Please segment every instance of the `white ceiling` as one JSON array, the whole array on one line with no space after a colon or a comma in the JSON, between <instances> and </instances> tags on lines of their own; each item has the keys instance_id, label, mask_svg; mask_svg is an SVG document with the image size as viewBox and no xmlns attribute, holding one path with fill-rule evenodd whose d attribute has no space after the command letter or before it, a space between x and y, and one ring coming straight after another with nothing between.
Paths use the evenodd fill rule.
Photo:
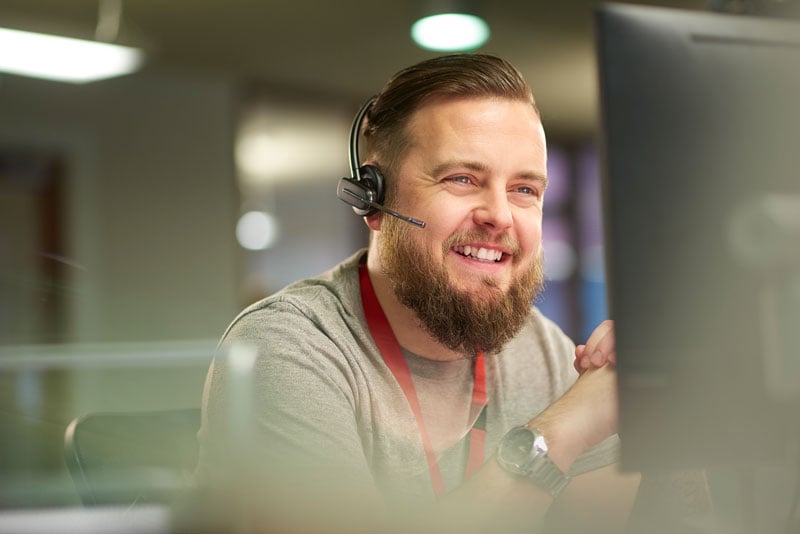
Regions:
<instances>
[{"instance_id":1,"label":"white ceiling","mask_svg":"<svg viewBox=\"0 0 800 534\"><path fill-rule=\"evenodd\" d=\"M197 70L214 72L262 87L314 95L325 95L357 101L377 91L388 77L400 68L433 55L411 44L408 27L418 14L418 1L378 0L125 0L120 41L146 45L151 54L148 68ZM587 0L486 0L483 10L493 34L481 51L506 56L522 70L533 87L549 130L564 136L582 137L593 133L597 120L592 28L592 9L598 2ZM97 21L98 0L0 0L0 25L59 32L63 34L91 36ZM665 0L640 3L705 10L708 0Z\"/></svg>"}]
</instances>

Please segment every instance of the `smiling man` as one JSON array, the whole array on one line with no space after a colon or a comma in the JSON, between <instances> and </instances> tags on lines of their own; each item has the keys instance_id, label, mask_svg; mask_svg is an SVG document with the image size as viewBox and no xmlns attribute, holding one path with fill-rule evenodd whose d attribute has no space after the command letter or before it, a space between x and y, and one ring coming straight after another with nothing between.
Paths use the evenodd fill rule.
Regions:
<instances>
[{"instance_id":1,"label":"smiling man","mask_svg":"<svg viewBox=\"0 0 800 534\"><path fill-rule=\"evenodd\" d=\"M253 405L244 418L252 444L244 461L249 492L258 492L258 514L266 529L279 524L314 531L353 530L353 518L384 531L393 526L446 531L529 528L542 524L545 518L560 531L569 528L597 532L617 530L624 524L638 485L638 477L617 472L616 395L613 365L592 366L579 374L573 366L575 345L531 304L543 284L541 240L542 211L547 183L546 136L530 89L514 66L497 57L467 54L435 58L403 70L390 80L357 122L366 143L364 176L371 176L368 187L387 190L374 201L425 222L423 229L379 210L363 210L370 233L370 246L318 278L298 282L243 311L225 333L221 347L247 344L258 354L252 367ZM210 369L205 394L200 473L210 485L230 471L232 450L226 437L231 369L220 355ZM581 352L614 353L608 324L596 331Z\"/></svg>"},{"instance_id":2,"label":"smiling man","mask_svg":"<svg viewBox=\"0 0 800 534\"><path fill-rule=\"evenodd\" d=\"M458 359L479 349L494 353L517 332L528 315L532 299L542 286L541 245L542 204L546 185L546 153L544 132L532 102L491 97L456 99L441 97L424 104L411 115L406 131L409 141L401 164L390 175L395 186L389 199L390 206L402 213L410 212L429 223L422 231L394 218L375 216L366 221L375 233L367 263L382 306L397 310L386 315L404 316L393 327L399 339L404 337L404 325L412 325L407 339L401 339L401 345L412 352L436 359ZM416 336L417 322L431 335L427 337ZM382 155L374 153L376 167Z\"/></svg>"}]
</instances>

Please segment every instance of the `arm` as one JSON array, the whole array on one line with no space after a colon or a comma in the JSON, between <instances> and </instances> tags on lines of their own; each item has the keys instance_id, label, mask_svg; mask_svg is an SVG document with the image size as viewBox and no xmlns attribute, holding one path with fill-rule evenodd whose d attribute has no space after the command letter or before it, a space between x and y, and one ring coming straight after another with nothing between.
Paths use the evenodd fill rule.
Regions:
<instances>
[{"instance_id":1,"label":"arm","mask_svg":"<svg viewBox=\"0 0 800 534\"><path fill-rule=\"evenodd\" d=\"M251 313L237 320L225 337L207 377L203 403L203 423L200 434L200 480L208 490L220 516L248 515L246 522L265 526L264 531L346 531L355 509L362 524L383 520L383 503L370 471L355 412L355 389L348 384L354 379L340 348L288 305L277 303ZM231 380L230 347L239 344L256 350L254 366L247 373L252 379L243 385L252 394L243 396L242 384ZM244 396L250 397L242 406L232 406L232 399ZM237 517L231 517L231 525L244 520ZM231 421L235 421L239 428L232 428Z\"/></svg>"},{"instance_id":2,"label":"arm","mask_svg":"<svg viewBox=\"0 0 800 534\"><path fill-rule=\"evenodd\" d=\"M529 479L511 475L504 470L492 458L477 476L467 482L449 497L454 500L446 504L453 507L457 501L460 510L468 510L474 515L485 513L483 521L494 526L507 522L508 531L525 524L530 528L540 524L547 515L547 524L560 531L618 531L626 523L638 484L638 476L621 474L615 465L589 472L575 477L562 495L555 501ZM612 365L585 371L575 384L558 400L528 423L529 428L538 428L547 439L550 457L563 471L567 471L577 457L587 449L616 433L617 413L615 371Z\"/></svg>"},{"instance_id":3,"label":"arm","mask_svg":"<svg viewBox=\"0 0 800 534\"><path fill-rule=\"evenodd\" d=\"M254 512L312 530L320 528L312 521L324 521L326 531L352 528L351 518L358 517L361 525L378 524L374 531L402 530L410 524L429 530L455 530L456 525L467 531L490 527L540 524L553 499L529 480L515 477L500 468L492 458L471 480L424 511L418 508L398 519L383 507L383 497L367 459L370 455L369 430L357 426L356 406L364 403L353 386L355 370L343 365L341 349L326 336L313 333L314 325L287 321L283 315L269 313L235 326L229 338L252 342L261 348L255 370L257 408L251 415L254 445L246 476L255 482L244 490L247 498L261 504ZM583 450L616 432L614 370L608 367L585 373L567 393L528 424L545 432L554 461L565 471ZM219 432L225 419L224 372L219 368L211 376L206 408L209 424L204 426L206 432ZM576 492L586 475L576 478L562 498ZM211 456L228 461L224 452ZM213 451L210 444L203 446L207 454Z\"/></svg>"}]
</instances>

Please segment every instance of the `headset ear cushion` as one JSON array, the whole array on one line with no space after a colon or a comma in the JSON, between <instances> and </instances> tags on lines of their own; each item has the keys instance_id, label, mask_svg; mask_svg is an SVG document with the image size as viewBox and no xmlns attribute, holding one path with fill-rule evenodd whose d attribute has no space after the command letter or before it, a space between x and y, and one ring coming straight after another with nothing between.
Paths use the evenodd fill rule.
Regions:
<instances>
[{"instance_id":1,"label":"headset ear cushion","mask_svg":"<svg viewBox=\"0 0 800 534\"><path fill-rule=\"evenodd\" d=\"M350 205L355 213L360 216L366 216L375 210L367 202L372 202L374 196L374 192L365 186L363 182L357 181L353 178L349 177L340 178L337 188L337 197L341 200Z\"/></svg>"},{"instance_id":2,"label":"headset ear cushion","mask_svg":"<svg viewBox=\"0 0 800 534\"><path fill-rule=\"evenodd\" d=\"M385 191L384 178L379 168L373 165L364 165L359 168L360 176L364 186L370 189L374 192L374 202L383 205L385 198Z\"/></svg>"}]
</instances>

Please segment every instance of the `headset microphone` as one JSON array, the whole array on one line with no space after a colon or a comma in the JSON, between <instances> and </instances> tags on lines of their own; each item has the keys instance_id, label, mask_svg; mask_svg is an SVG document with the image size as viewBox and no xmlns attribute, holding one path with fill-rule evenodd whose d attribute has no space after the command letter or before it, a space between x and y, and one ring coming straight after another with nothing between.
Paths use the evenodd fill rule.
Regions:
<instances>
[{"instance_id":1,"label":"headset microphone","mask_svg":"<svg viewBox=\"0 0 800 534\"><path fill-rule=\"evenodd\" d=\"M348 195L355 199L354 202L347 202L355 206L355 203L363 204L416 226L423 228L427 225L425 222L411 217L405 216L385 207L382 205L363 198L347 187L349 180L343 178L339 183L339 187L337 191L337 195L340 199L344 195Z\"/></svg>"},{"instance_id":2,"label":"headset microphone","mask_svg":"<svg viewBox=\"0 0 800 534\"><path fill-rule=\"evenodd\" d=\"M383 176L379 168L373 165L358 166L359 157L358 150L358 138L363 121L368 111L375 101L377 97L372 97L364 104L355 117L350 131L349 144L349 160L351 177L340 178L337 188L337 197L352 207L354 212L361 216L367 216L379 211L400 219L423 229L426 223L420 220L400 214L383 206L385 191Z\"/></svg>"}]
</instances>

